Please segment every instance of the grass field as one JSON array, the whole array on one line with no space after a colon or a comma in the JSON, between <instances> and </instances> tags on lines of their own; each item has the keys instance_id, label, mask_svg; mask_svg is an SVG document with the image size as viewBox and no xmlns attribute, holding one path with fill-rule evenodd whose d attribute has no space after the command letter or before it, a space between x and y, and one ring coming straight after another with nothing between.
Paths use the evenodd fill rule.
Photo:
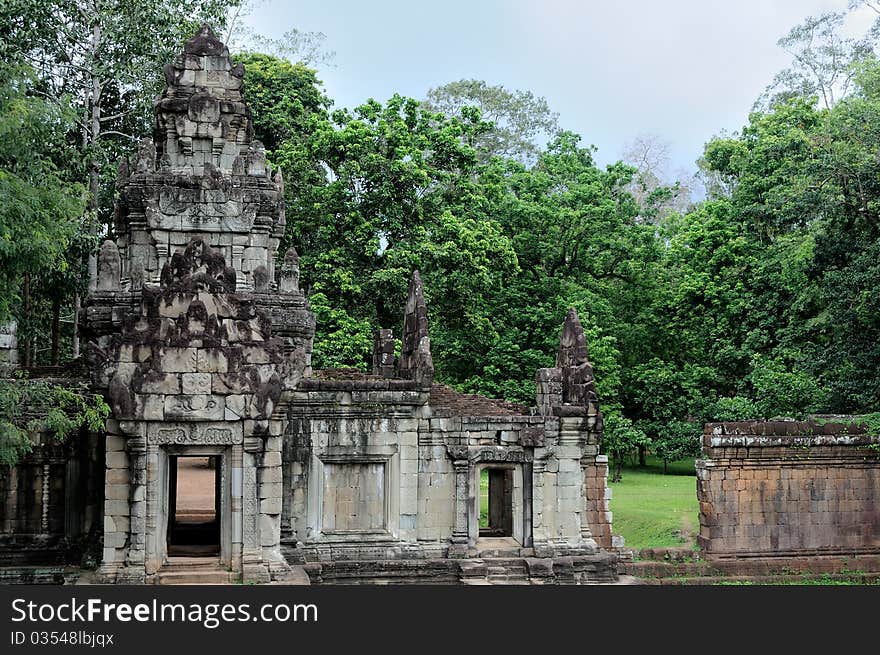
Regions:
<instances>
[{"instance_id":1,"label":"grass field","mask_svg":"<svg viewBox=\"0 0 880 655\"><path fill-rule=\"evenodd\" d=\"M613 490L611 509L613 513L613 532L624 537L626 546L634 549L674 547L691 545L698 530L698 505L696 497L696 481L693 460L670 463L664 476L662 463L648 456L646 467L625 467L621 482L610 485ZM480 481L480 527L488 527L488 471L483 469Z\"/></svg>"},{"instance_id":2,"label":"grass field","mask_svg":"<svg viewBox=\"0 0 880 655\"><path fill-rule=\"evenodd\" d=\"M648 457L647 467L624 467L621 482L610 484L613 491L610 506L613 513L613 532L624 537L626 547L638 549L688 546L695 544L695 536L699 529L695 474L693 460L670 463L664 476L662 463Z\"/></svg>"}]
</instances>

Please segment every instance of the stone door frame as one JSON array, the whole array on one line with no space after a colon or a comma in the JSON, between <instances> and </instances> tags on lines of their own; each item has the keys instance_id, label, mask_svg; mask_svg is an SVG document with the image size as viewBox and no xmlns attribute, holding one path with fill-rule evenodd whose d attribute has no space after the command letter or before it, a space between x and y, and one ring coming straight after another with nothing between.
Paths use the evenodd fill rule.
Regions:
<instances>
[{"instance_id":1,"label":"stone door frame","mask_svg":"<svg viewBox=\"0 0 880 655\"><path fill-rule=\"evenodd\" d=\"M146 558L147 574L154 573L168 563L167 540L169 518L171 479L170 457L194 457L217 456L220 466L220 507L219 524L220 564L233 572L240 572L242 560L241 544L242 524L241 499L241 463L243 450L241 444L228 445L165 444L148 446L147 459L155 462L155 475L148 475L147 512Z\"/></svg>"},{"instance_id":2,"label":"stone door frame","mask_svg":"<svg viewBox=\"0 0 880 655\"><path fill-rule=\"evenodd\" d=\"M525 546L529 536L530 518L526 516L525 488L525 468L523 463L512 463L504 461L477 461L471 463L469 474L468 525L468 545L472 548L476 546L479 539L480 489L481 472L485 469L504 470L512 471L511 505L510 509L512 522L511 538L521 546Z\"/></svg>"}]
</instances>

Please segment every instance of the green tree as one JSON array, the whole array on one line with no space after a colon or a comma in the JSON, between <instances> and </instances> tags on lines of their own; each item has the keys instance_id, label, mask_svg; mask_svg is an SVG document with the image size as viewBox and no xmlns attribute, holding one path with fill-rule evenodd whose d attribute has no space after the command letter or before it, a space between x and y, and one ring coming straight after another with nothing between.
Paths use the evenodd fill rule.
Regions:
<instances>
[{"instance_id":1,"label":"green tree","mask_svg":"<svg viewBox=\"0 0 880 655\"><path fill-rule=\"evenodd\" d=\"M843 28L848 12L825 12L816 17L810 16L793 28L776 43L793 57L791 66L779 72L757 102L755 106L768 106L797 97L805 98L815 96L823 108L828 109L849 92L853 83L853 65L862 59L872 56L876 42L876 35L873 30L859 39L845 36Z\"/></svg>"},{"instance_id":2,"label":"green tree","mask_svg":"<svg viewBox=\"0 0 880 655\"><path fill-rule=\"evenodd\" d=\"M62 277L70 264L67 255L81 225L80 221L85 204L85 189L56 165L52 155L65 147L66 130L72 121L69 108L48 103L34 94L35 77L29 67L2 65L0 69L0 321L17 320L24 350L24 364L31 365L35 326L40 320L35 308L35 281L47 276Z\"/></svg>"},{"instance_id":3,"label":"green tree","mask_svg":"<svg viewBox=\"0 0 880 655\"><path fill-rule=\"evenodd\" d=\"M558 114L551 111L545 98L536 96L530 91L506 89L503 85L490 85L483 80L463 79L428 90L425 103L427 110L441 113L448 117L463 117L465 108L477 108L482 120L489 122L492 127L480 133L471 133L469 144L475 147L485 163L492 156L517 159L525 163L534 162L541 150L541 145L535 141L539 138L549 139L559 132Z\"/></svg>"},{"instance_id":4,"label":"green tree","mask_svg":"<svg viewBox=\"0 0 880 655\"><path fill-rule=\"evenodd\" d=\"M0 5L0 57L7 61L29 64L35 69L39 84L35 85L35 92L60 107L73 105L75 121L68 136L68 144L77 155L68 167L88 189L87 208L91 216L85 223L94 234L102 232L101 226L110 223L114 171L107 164L130 152L137 139L150 132L153 98L162 86L161 67L180 51L181 45L204 20L221 27L228 7L236 4L238 0L150 0L143 2L130 2L126 0L9 0ZM93 280L96 273L96 253L90 252L88 270ZM73 355L78 356L78 340L74 324ZM76 322L79 298L77 294L73 314Z\"/></svg>"}]
</instances>

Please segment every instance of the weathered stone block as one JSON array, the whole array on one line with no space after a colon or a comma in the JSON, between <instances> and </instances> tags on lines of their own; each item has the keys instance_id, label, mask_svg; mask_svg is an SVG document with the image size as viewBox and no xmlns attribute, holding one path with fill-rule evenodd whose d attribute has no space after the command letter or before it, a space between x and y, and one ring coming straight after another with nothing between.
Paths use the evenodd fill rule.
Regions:
<instances>
[{"instance_id":1,"label":"weathered stone block","mask_svg":"<svg viewBox=\"0 0 880 655\"><path fill-rule=\"evenodd\" d=\"M218 396L203 394L196 395L181 395L164 397L164 410L165 418L169 420L197 420L201 421L212 420L224 420L224 399Z\"/></svg>"},{"instance_id":2,"label":"weathered stone block","mask_svg":"<svg viewBox=\"0 0 880 655\"><path fill-rule=\"evenodd\" d=\"M280 514L282 510L282 502L281 498L265 498L260 500L260 512L264 514Z\"/></svg>"},{"instance_id":3,"label":"weathered stone block","mask_svg":"<svg viewBox=\"0 0 880 655\"><path fill-rule=\"evenodd\" d=\"M123 516L129 516L130 510L129 502L126 500L105 500L105 516L110 516L114 515Z\"/></svg>"},{"instance_id":4,"label":"weathered stone block","mask_svg":"<svg viewBox=\"0 0 880 655\"><path fill-rule=\"evenodd\" d=\"M261 514L259 519L260 535L260 542L262 546L272 546L278 543L280 532L280 517L276 515Z\"/></svg>"},{"instance_id":5,"label":"weathered stone block","mask_svg":"<svg viewBox=\"0 0 880 655\"><path fill-rule=\"evenodd\" d=\"M136 417L145 421L161 421L165 418L164 413L164 401L166 396L162 395L146 394L141 394L136 397Z\"/></svg>"},{"instance_id":6,"label":"weathered stone block","mask_svg":"<svg viewBox=\"0 0 880 655\"><path fill-rule=\"evenodd\" d=\"M180 382L177 374L169 373L155 373L151 372L142 378L136 386L134 390L138 393L145 394L160 394L160 395L180 393Z\"/></svg>"},{"instance_id":7,"label":"weathered stone block","mask_svg":"<svg viewBox=\"0 0 880 655\"><path fill-rule=\"evenodd\" d=\"M107 434L106 439L106 452L117 452L126 450L125 449L126 438L120 436Z\"/></svg>"},{"instance_id":8,"label":"weathered stone block","mask_svg":"<svg viewBox=\"0 0 880 655\"><path fill-rule=\"evenodd\" d=\"M194 348L167 348L159 349L159 366L161 370L168 372L195 372L200 369L197 368L198 356L199 351Z\"/></svg>"},{"instance_id":9,"label":"weathered stone block","mask_svg":"<svg viewBox=\"0 0 880 655\"><path fill-rule=\"evenodd\" d=\"M127 471L129 464L128 455L124 452L108 452L105 457L106 467L109 469L123 469Z\"/></svg>"},{"instance_id":10,"label":"weathered stone block","mask_svg":"<svg viewBox=\"0 0 880 655\"><path fill-rule=\"evenodd\" d=\"M212 376L208 373L185 373L181 375L181 387L183 394L210 394L212 386Z\"/></svg>"},{"instance_id":11,"label":"weathered stone block","mask_svg":"<svg viewBox=\"0 0 880 655\"><path fill-rule=\"evenodd\" d=\"M273 466L270 468L263 468L261 472L261 482L264 486L268 483L280 483L282 480L282 471L280 466ZM276 455L280 458L280 453L270 453L265 456Z\"/></svg>"},{"instance_id":12,"label":"weathered stone block","mask_svg":"<svg viewBox=\"0 0 880 655\"><path fill-rule=\"evenodd\" d=\"M122 469L107 469L106 481L108 485L127 485L129 481L129 473L127 468Z\"/></svg>"},{"instance_id":13,"label":"weathered stone block","mask_svg":"<svg viewBox=\"0 0 880 655\"><path fill-rule=\"evenodd\" d=\"M228 362L226 357L223 352L217 349L199 349L197 357L197 368L193 369L199 372L214 373L226 373L228 369Z\"/></svg>"},{"instance_id":14,"label":"weathered stone block","mask_svg":"<svg viewBox=\"0 0 880 655\"><path fill-rule=\"evenodd\" d=\"M260 498L280 498L282 494L282 484L278 482L276 483L263 483L259 485L260 492L259 495Z\"/></svg>"}]
</instances>

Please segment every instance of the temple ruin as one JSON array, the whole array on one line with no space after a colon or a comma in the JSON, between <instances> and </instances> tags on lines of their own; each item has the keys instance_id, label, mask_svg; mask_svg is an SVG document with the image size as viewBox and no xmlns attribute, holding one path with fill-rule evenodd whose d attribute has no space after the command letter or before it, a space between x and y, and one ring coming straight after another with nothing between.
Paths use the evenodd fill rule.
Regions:
<instances>
[{"instance_id":1,"label":"temple ruin","mask_svg":"<svg viewBox=\"0 0 880 655\"><path fill-rule=\"evenodd\" d=\"M30 537L52 534L59 553L78 539L100 541L98 580L114 584L171 581L178 553L206 553L221 580L246 582L477 581L596 582L617 579L606 484L607 459L598 453L603 424L583 330L574 309L565 317L555 366L537 371L534 408L460 393L434 381L428 314L419 273L413 271L399 334L388 328L377 331L372 372L311 369L311 350L317 322L300 287L297 251L278 252L285 226L282 176L271 172L242 97L243 67L231 63L227 49L205 25L165 69L166 89L155 105L155 133L141 142L135 157L119 166L114 234L99 250L97 283L82 311L89 385L106 397L113 411L104 435L92 435L68 454L36 449L19 468L23 473L8 480L7 498L18 498L26 485L41 489L37 508L6 502L3 550L7 558ZM212 488L203 525L185 525L179 506L186 458L198 458ZM487 478L489 515L480 527L480 484ZM13 519L31 511L37 522Z\"/></svg>"},{"instance_id":2,"label":"temple ruin","mask_svg":"<svg viewBox=\"0 0 880 655\"><path fill-rule=\"evenodd\" d=\"M204 25L165 70L166 89L155 102L155 131L118 170L113 238L102 243L97 259L97 276L79 317L86 354L62 371L28 371L39 379L105 397L112 411L102 431L84 430L61 444L48 432L31 434L34 448L0 478L0 582L212 583L347 584L362 583L541 584L614 582L622 574L661 569L660 562L637 561L612 534L607 458L599 453L604 424L583 328L574 309L560 319L561 333L554 366L537 370L535 403L532 407L462 393L435 381L428 314L420 273L413 270L399 326L386 326L375 333L372 370L313 370L311 356L317 321L300 286L299 254L292 248L279 252L285 234L284 181L268 164L242 95L244 68L232 64L226 46ZM814 417L808 421L758 421L707 424L695 484L700 507L700 553L713 563L691 563L705 574L764 573L792 567L818 571L847 570L852 561L876 571L880 563L880 441L875 428L850 417ZM0 325L0 371L18 368L16 324ZM686 564L675 562L673 572L684 576Z\"/></svg>"}]
</instances>

